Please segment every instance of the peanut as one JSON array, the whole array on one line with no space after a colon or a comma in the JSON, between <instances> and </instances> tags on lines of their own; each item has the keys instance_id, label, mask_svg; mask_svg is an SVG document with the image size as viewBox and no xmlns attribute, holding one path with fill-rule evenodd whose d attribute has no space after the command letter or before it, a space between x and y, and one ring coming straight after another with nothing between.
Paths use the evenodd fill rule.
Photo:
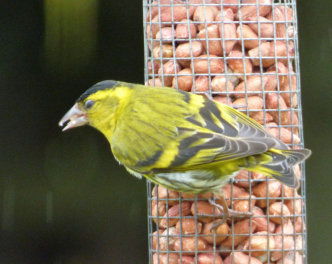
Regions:
<instances>
[{"instance_id":1,"label":"peanut","mask_svg":"<svg viewBox=\"0 0 332 264\"><path fill-rule=\"evenodd\" d=\"M176 237L180 236L179 235L178 231L173 227L170 228L163 231L161 230L159 230L159 244L157 244L158 242L158 233L157 231L153 233L153 249L156 250L163 251L170 250L174 250L174 245Z\"/></svg>"},{"instance_id":2,"label":"peanut","mask_svg":"<svg viewBox=\"0 0 332 264\"><path fill-rule=\"evenodd\" d=\"M272 233L275 231L276 225L275 223L267 221L267 216L265 216L265 214L262 209L256 206L253 210L253 216L254 216L253 220L256 224L256 231L260 232L262 231L266 231L270 233Z\"/></svg>"},{"instance_id":3,"label":"peanut","mask_svg":"<svg viewBox=\"0 0 332 264\"><path fill-rule=\"evenodd\" d=\"M211 222L209 223L205 223L203 227L202 234L206 235L203 237L202 238L210 244L214 244L214 240L217 245L220 245L222 241L224 241L227 237L230 231L230 229L227 223L224 223L216 228L216 230L212 230L211 228L213 227L214 223L215 222ZM214 232L215 234L215 239L214 236Z\"/></svg>"},{"instance_id":4,"label":"peanut","mask_svg":"<svg viewBox=\"0 0 332 264\"><path fill-rule=\"evenodd\" d=\"M292 21L293 20L292 15L292 9L286 9L282 6L276 6L273 11L273 12L274 13L270 12L267 17L269 19L273 19L273 17L275 21L279 21L276 24L276 36L279 38L286 38L287 34L287 27ZM287 23L283 22L287 19Z\"/></svg>"},{"instance_id":5,"label":"peanut","mask_svg":"<svg viewBox=\"0 0 332 264\"><path fill-rule=\"evenodd\" d=\"M179 258L178 254L174 253L164 254L159 254L155 253L154 255L153 253L153 264L178 264L179 262Z\"/></svg>"},{"instance_id":6,"label":"peanut","mask_svg":"<svg viewBox=\"0 0 332 264\"><path fill-rule=\"evenodd\" d=\"M180 209L180 204L177 204L171 207L161 220L159 226L163 228L167 228L170 227L175 226L180 217L186 216L190 214L190 210L191 204L190 202L182 202L181 205L181 212Z\"/></svg>"},{"instance_id":7,"label":"peanut","mask_svg":"<svg viewBox=\"0 0 332 264\"><path fill-rule=\"evenodd\" d=\"M167 22L180 21L186 18L187 18L187 10L185 6L186 5L181 6L177 5L173 7L167 7L163 9L160 15L162 23L163 22ZM180 1L176 1L178 5L179 4L184 3Z\"/></svg>"},{"instance_id":8,"label":"peanut","mask_svg":"<svg viewBox=\"0 0 332 264\"><path fill-rule=\"evenodd\" d=\"M172 201L172 199L176 199L179 197L179 193L177 191L171 190L166 189L166 188L159 185L158 188L158 190L156 186L155 186L152 191L152 195L153 197L157 197L158 200L159 198L159 202L164 202L166 203L165 199L168 198L168 203L169 205L178 203L178 201Z\"/></svg>"},{"instance_id":9,"label":"peanut","mask_svg":"<svg viewBox=\"0 0 332 264\"><path fill-rule=\"evenodd\" d=\"M291 251L291 252L286 253L286 255L281 259L276 263L278 264L303 264L304 262L304 257L297 252L296 253Z\"/></svg>"},{"instance_id":10,"label":"peanut","mask_svg":"<svg viewBox=\"0 0 332 264\"><path fill-rule=\"evenodd\" d=\"M246 99L247 98L240 98L236 99L233 103L234 107L238 107L236 108L240 111L246 111L248 108L249 112L251 110L259 110L263 108L263 100L261 97L257 96L251 96Z\"/></svg>"},{"instance_id":11,"label":"peanut","mask_svg":"<svg viewBox=\"0 0 332 264\"><path fill-rule=\"evenodd\" d=\"M261 264L263 263L256 258L254 257L249 257L248 255L241 252L232 252L231 255L230 255L224 260L224 264Z\"/></svg>"},{"instance_id":12,"label":"peanut","mask_svg":"<svg viewBox=\"0 0 332 264\"><path fill-rule=\"evenodd\" d=\"M266 94L266 105L267 109L275 109L278 111L269 111L269 115L270 114L274 117L274 121L282 125L295 126L294 131L297 132L298 120L296 112L288 111L287 110L289 109L286 104L286 103L283 98L278 96L278 95L273 93Z\"/></svg>"},{"instance_id":13,"label":"peanut","mask_svg":"<svg viewBox=\"0 0 332 264\"><path fill-rule=\"evenodd\" d=\"M222 242L222 246L227 247L232 247L232 245L236 246L238 245L247 238L246 233L249 237L249 234L255 231L256 227L256 223L252 221L252 222L248 219L244 219L246 220L242 220L235 223L233 229L234 227L234 235L232 236L227 237L227 239Z\"/></svg>"},{"instance_id":14,"label":"peanut","mask_svg":"<svg viewBox=\"0 0 332 264\"><path fill-rule=\"evenodd\" d=\"M249 177L249 172L247 170L243 170L241 171L234 177L236 185L240 187L247 188L248 188L250 184Z\"/></svg>"},{"instance_id":15,"label":"peanut","mask_svg":"<svg viewBox=\"0 0 332 264\"><path fill-rule=\"evenodd\" d=\"M293 199L285 200L285 203L289 210L291 215L300 215L302 212L302 201L301 196L296 193L295 195L295 199Z\"/></svg>"},{"instance_id":16,"label":"peanut","mask_svg":"<svg viewBox=\"0 0 332 264\"><path fill-rule=\"evenodd\" d=\"M267 127L266 130L268 132L273 136L277 138L282 140L283 142L287 144L291 144L293 143L297 144L300 142L300 138L295 134L291 133L292 132L285 128L271 127Z\"/></svg>"},{"instance_id":17,"label":"peanut","mask_svg":"<svg viewBox=\"0 0 332 264\"><path fill-rule=\"evenodd\" d=\"M278 60L279 61L280 61L286 64L287 64L288 60L287 58L280 58L282 57L286 57L293 58L294 54L294 49L293 44L290 43L288 46L284 41L277 41L273 42L265 42L263 43L259 46L248 51L249 57L250 57L253 64L253 65L258 66L260 65L260 61L259 57L261 52L262 57L272 57L270 58L263 58L262 61L262 66L265 67L269 67L275 64L275 60L277 56Z\"/></svg>"},{"instance_id":18,"label":"peanut","mask_svg":"<svg viewBox=\"0 0 332 264\"><path fill-rule=\"evenodd\" d=\"M243 81L235 87L234 92L234 96L237 98L245 97L247 93L249 96L253 95L257 95L261 96L264 88L264 90L266 90L265 88L266 84L268 81L268 76L262 76L264 77L258 76L249 76L246 81L247 82Z\"/></svg>"},{"instance_id":19,"label":"peanut","mask_svg":"<svg viewBox=\"0 0 332 264\"><path fill-rule=\"evenodd\" d=\"M204 240L200 238L190 237L183 237L182 239L182 250L184 255L195 255L195 250L200 251L202 251L206 249L207 247L207 242ZM174 248L176 251L180 251L181 247L181 240L179 239L178 239L175 241ZM197 243L197 248L196 246Z\"/></svg>"},{"instance_id":20,"label":"peanut","mask_svg":"<svg viewBox=\"0 0 332 264\"><path fill-rule=\"evenodd\" d=\"M255 205L256 200L254 195L248 193L244 193L244 194L238 196L236 200L234 201L233 205L233 209L240 212L250 212Z\"/></svg>"},{"instance_id":21,"label":"peanut","mask_svg":"<svg viewBox=\"0 0 332 264\"><path fill-rule=\"evenodd\" d=\"M191 67L195 73L206 73L204 74L212 73L210 74L219 73L223 73L225 69L224 63L223 60L214 55L209 55L211 56L205 55L201 55L191 63Z\"/></svg>"},{"instance_id":22,"label":"peanut","mask_svg":"<svg viewBox=\"0 0 332 264\"><path fill-rule=\"evenodd\" d=\"M158 87L162 87L163 86L162 81L158 78L153 78L155 79L150 79L147 84L150 86Z\"/></svg>"},{"instance_id":23,"label":"peanut","mask_svg":"<svg viewBox=\"0 0 332 264\"><path fill-rule=\"evenodd\" d=\"M188 91L187 92L191 90L193 83L193 78L191 69L187 68L185 68L178 72L178 73L177 77L174 78L172 82L172 87L177 88L184 91Z\"/></svg>"},{"instance_id":24,"label":"peanut","mask_svg":"<svg viewBox=\"0 0 332 264\"><path fill-rule=\"evenodd\" d=\"M158 74L162 76L164 81L165 86L169 86L173 84L172 83L175 73L178 73L181 69L179 64L174 62L173 60L169 60L158 70Z\"/></svg>"},{"instance_id":25,"label":"peanut","mask_svg":"<svg viewBox=\"0 0 332 264\"><path fill-rule=\"evenodd\" d=\"M233 91L234 90L234 86L230 80L227 80L227 78L223 76L215 76L211 81L211 85L212 91L217 92L222 92L229 93Z\"/></svg>"},{"instance_id":26,"label":"peanut","mask_svg":"<svg viewBox=\"0 0 332 264\"><path fill-rule=\"evenodd\" d=\"M161 30L157 32L155 39L157 40L156 45L159 46L159 42L166 43L172 43L172 41L174 37L174 32L172 28L173 27L163 27L165 28L161 28Z\"/></svg>"},{"instance_id":27,"label":"peanut","mask_svg":"<svg viewBox=\"0 0 332 264\"><path fill-rule=\"evenodd\" d=\"M158 71L160 67L160 61L156 60L152 60L154 61L149 61L148 64L148 74L156 74Z\"/></svg>"},{"instance_id":28,"label":"peanut","mask_svg":"<svg viewBox=\"0 0 332 264\"><path fill-rule=\"evenodd\" d=\"M238 17L239 20L246 20L248 17L257 16L257 15L265 17L272 9L272 0L259 0L258 3L258 15L257 12L256 5L250 5L244 6L241 8L241 12L239 12ZM242 3L250 4L256 4L256 0L243 0Z\"/></svg>"},{"instance_id":29,"label":"peanut","mask_svg":"<svg viewBox=\"0 0 332 264\"><path fill-rule=\"evenodd\" d=\"M171 45L165 44L160 47L161 46L157 46L153 48L153 57L156 58L168 58L173 56L173 46Z\"/></svg>"},{"instance_id":30,"label":"peanut","mask_svg":"<svg viewBox=\"0 0 332 264\"><path fill-rule=\"evenodd\" d=\"M259 44L258 36L248 25L242 24L244 25L239 25L237 28L237 37L240 39L244 38L243 43L244 47L248 49L252 49L257 47Z\"/></svg>"},{"instance_id":31,"label":"peanut","mask_svg":"<svg viewBox=\"0 0 332 264\"><path fill-rule=\"evenodd\" d=\"M182 234L188 235L189 234L200 234L202 231L202 223L198 221L197 220L197 225L195 219L187 218L181 220L177 222L176 227L177 231L180 233L181 231L182 230ZM181 225L181 221L182 223L182 225ZM182 228L181 230L181 226L182 226Z\"/></svg>"},{"instance_id":32,"label":"peanut","mask_svg":"<svg viewBox=\"0 0 332 264\"><path fill-rule=\"evenodd\" d=\"M211 253L199 253L197 257L197 263L200 264L221 264L223 263L222 259L218 253L215 254Z\"/></svg>"},{"instance_id":33,"label":"peanut","mask_svg":"<svg viewBox=\"0 0 332 264\"><path fill-rule=\"evenodd\" d=\"M202 23L198 24L198 28L199 30L203 29L206 25L211 25L211 24L215 19L216 16L218 12L217 8L213 6L198 6L194 13L193 17L193 21L201 22Z\"/></svg>"},{"instance_id":34,"label":"peanut","mask_svg":"<svg viewBox=\"0 0 332 264\"><path fill-rule=\"evenodd\" d=\"M275 200L272 198L276 198L280 197L281 191L281 183L277 181L270 181L268 182L263 182L259 184L252 189L254 195L259 198L266 198L264 199L260 199L256 202L259 207L264 208L267 206L268 201L271 202ZM267 201L267 195L270 199Z\"/></svg>"},{"instance_id":35,"label":"peanut","mask_svg":"<svg viewBox=\"0 0 332 264\"><path fill-rule=\"evenodd\" d=\"M219 27L219 32L222 39L221 40L221 44L226 53L227 54L228 54L232 51L234 46L237 42L236 37L237 39L236 26L236 25L232 23L221 23L217 26ZM223 11L223 16L221 16L220 12L216 17L216 21L232 22L234 19L234 14L233 12L230 8Z\"/></svg>"},{"instance_id":36,"label":"peanut","mask_svg":"<svg viewBox=\"0 0 332 264\"><path fill-rule=\"evenodd\" d=\"M166 204L161 202L158 202L158 205L156 201L152 201L152 206L151 215L153 216L153 220L156 224L158 219L160 225L161 217L165 215L166 211Z\"/></svg>"},{"instance_id":37,"label":"peanut","mask_svg":"<svg viewBox=\"0 0 332 264\"><path fill-rule=\"evenodd\" d=\"M298 233L302 233L306 231L306 226L304 222L303 223L303 218L301 217L297 217L295 223L295 232Z\"/></svg>"},{"instance_id":38,"label":"peanut","mask_svg":"<svg viewBox=\"0 0 332 264\"><path fill-rule=\"evenodd\" d=\"M280 202L275 202L271 204L269 208L269 212L271 221L278 224L282 224L282 221L286 219L290 216L290 212L287 206L284 204Z\"/></svg>"},{"instance_id":39,"label":"peanut","mask_svg":"<svg viewBox=\"0 0 332 264\"><path fill-rule=\"evenodd\" d=\"M243 60L243 57L242 52L238 51L231 51L228 56L227 62L229 66L233 73L249 74L252 73L253 69L253 67L251 61L248 59L247 58ZM240 74L239 78L244 79L244 76Z\"/></svg>"},{"instance_id":40,"label":"peanut","mask_svg":"<svg viewBox=\"0 0 332 264\"><path fill-rule=\"evenodd\" d=\"M205 92L209 91L209 86L210 88L209 81L209 77L205 76L197 76L193 85L191 91L196 92Z\"/></svg>"},{"instance_id":41,"label":"peanut","mask_svg":"<svg viewBox=\"0 0 332 264\"><path fill-rule=\"evenodd\" d=\"M177 47L175 51L175 56L178 58L182 58L177 60L179 64L183 66L183 67L187 67L190 65L191 61L191 56L193 57L197 57L201 55L203 51L203 46L200 42L196 41L194 41L190 43L185 43L181 44Z\"/></svg>"},{"instance_id":42,"label":"peanut","mask_svg":"<svg viewBox=\"0 0 332 264\"><path fill-rule=\"evenodd\" d=\"M294 238L294 229L293 225L290 220L287 220L283 225L279 225L277 228L275 233L280 235L275 236L275 249L277 249L277 251L272 252L271 257L271 261L276 261L282 258L284 253L283 254L282 250L289 250L294 248L294 243L295 245Z\"/></svg>"},{"instance_id":43,"label":"peanut","mask_svg":"<svg viewBox=\"0 0 332 264\"><path fill-rule=\"evenodd\" d=\"M161 13L161 14L166 13L171 13L171 8L170 4L173 3L177 5L182 4L182 2L178 0L156 0L151 3L151 7L146 17L147 17L147 21L150 21L150 18L158 17L159 12L159 8ZM159 4L163 5L160 8L159 6L158 8Z\"/></svg>"},{"instance_id":44,"label":"peanut","mask_svg":"<svg viewBox=\"0 0 332 264\"><path fill-rule=\"evenodd\" d=\"M223 50L221 45L218 27L217 25L211 25L207 27L207 30L203 29L199 32L197 36L200 40L205 50L210 54L219 56L223 54ZM211 40L211 39L215 39L216 40Z\"/></svg>"},{"instance_id":45,"label":"peanut","mask_svg":"<svg viewBox=\"0 0 332 264\"><path fill-rule=\"evenodd\" d=\"M186 19L181 20L181 23L176 26L175 33L176 40L183 39L183 40L187 40L190 38L192 39L196 37L197 33L197 30L195 26L192 22L193 21Z\"/></svg>"},{"instance_id":46,"label":"peanut","mask_svg":"<svg viewBox=\"0 0 332 264\"><path fill-rule=\"evenodd\" d=\"M267 253L267 251L272 250L275 248L275 241L273 236L268 236L268 233L265 231L261 231L263 232L259 232L252 234L252 236L244 242L243 249L244 250L253 250L252 255L252 256L257 257L261 256Z\"/></svg>"},{"instance_id":47,"label":"peanut","mask_svg":"<svg viewBox=\"0 0 332 264\"><path fill-rule=\"evenodd\" d=\"M272 38L274 35L274 30L273 21L261 16L257 17L258 16L251 16L253 17L248 17L248 20L254 22L259 21L259 23L249 23L248 25L257 35L260 34L260 37L265 38Z\"/></svg>"},{"instance_id":48,"label":"peanut","mask_svg":"<svg viewBox=\"0 0 332 264\"><path fill-rule=\"evenodd\" d=\"M260 112L254 112L250 113L250 117L254 119L259 123L262 125L266 122L266 123L271 122L273 121L273 117L268 113L264 113L263 111L258 111Z\"/></svg>"},{"instance_id":49,"label":"peanut","mask_svg":"<svg viewBox=\"0 0 332 264\"><path fill-rule=\"evenodd\" d=\"M182 256L182 262L179 262L179 264L181 263L182 264L196 264L195 262L195 258L191 256L185 255L186 256Z\"/></svg>"},{"instance_id":50,"label":"peanut","mask_svg":"<svg viewBox=\"0 0 332 264\"><path fill-rule=\"evenodd\" d=\"M222 190L224 198L225 198L228 205L229 207L231 204L231 199L233 198L237 198L243 194L247 193L246 192L244 189L239 187L235 185L232 186L231 184L226 184L226 185L222 187Z\"/></svg>"},{"instance_id":51,"label":"peanut","mask_svg":"<svg viewBox=\"0 0 332 264\"><path fill-rule=\"evenodd\" d=\"M221 213L219 209L215 207L208 202L202 201L197 201L197 204L193 203L191 207L191 212L193 216L201 214L213 215L213 214L217 215ZM200 217L198 218L201 222L206 223L211 222L213 218L209 217Z\"/></svg>"}]
</instances>

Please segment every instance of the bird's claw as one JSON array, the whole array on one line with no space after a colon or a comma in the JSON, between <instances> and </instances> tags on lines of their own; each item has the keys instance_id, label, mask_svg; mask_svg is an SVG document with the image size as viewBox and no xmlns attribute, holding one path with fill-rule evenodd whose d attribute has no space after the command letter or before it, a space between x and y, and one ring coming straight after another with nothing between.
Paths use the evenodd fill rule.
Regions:
<instances>
[{"instance_id":1,"label":"bird's claw","mask_svg":"<svg viewBox=\"0 0 332 264\"><path fill-rule=\"evenodd\" d=\"M208 200L210 204L216 207L220 210L221 213L217 214L197 214L198 217L205 217L218 218L222 220L215 222L211 228L211 230L215 231L220 225L224 224L227 220L227 218L240 218L251 217L253 213L249 212L240 212L235 210L229 209L225 200L223 196L221 196L220 201L221 199L221 204L217 204L216 202L211 199Z\"/></svg>"}]
</instances>

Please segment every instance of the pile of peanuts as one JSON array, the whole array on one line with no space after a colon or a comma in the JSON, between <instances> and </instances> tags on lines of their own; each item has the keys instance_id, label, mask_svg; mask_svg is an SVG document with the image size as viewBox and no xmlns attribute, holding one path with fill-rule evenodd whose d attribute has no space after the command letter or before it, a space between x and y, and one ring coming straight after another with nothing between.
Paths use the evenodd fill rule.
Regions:
<instances>
[{"instance_id":1,"label":"pile of peanuts","mask_svg":"<svg viewBox=\"0 0 332 264\"><path fill-rule=\"evenodd\" d=\"M247 114L265 127L268 132L294 148L301 144L299 133L297 76L293 68L295 56L295 44L296 35L291 6L269 0L158 0L149 4L149 9L145 15L145 24L146 38L150 53L147 58L148 85L157 86L166 86L205 95L207 93L215 100L229 105ZM242 212L252 212L253 216L249 218L234 218L219 226L214 233L211 229L216 219L197 216L202 213L211 214L218 214L217 209L208 203L207 199L213 197L211 193L196 196L155 187L151 199L151 212L157 228L152 237L154 254L152 263L197 263L201 264L240 263L304 263L305 240L301 234L305 232L305 226L303 213L304 201L298 192L260 174L242 171L234 178L233 183L223 186L223 192L231 209ZM296 175L301 178L300 167L295 167Z\"/></svg>"},{"instance_id":2,"label":"pile of peanuts","mask_svg":"<svg viewBox=\"0 0 332 264\"><path fill-rule=\"evenodd\" d=\"M230 218L214 231L212 227L218 219L203 215L217 215L221 213L219 209L210 204L206 199L213 198L213 194L209 193L198 195L195 200L195 195L168 190L161 186L155 186L152 192L151 205L151 216L158 229L152 235L154 253L153 258L153 263L167 263L169 257L169 263L195 263L195 257L198 264L212 264L233 263L237 264L256 263L302 263L304 245L303 236L304 228L301 215L303 199L297 194L296 190L283 186L280 182L273 180L266 181L265 176L258 173L253 173L250 181L248 179L248 171L240 171L234 184L228 184L223 187L223 193L229 207L239 212L252 212L252 216L248 218ZM217 204L219 199L215 196Z\"/></svg>"}]
</instances>

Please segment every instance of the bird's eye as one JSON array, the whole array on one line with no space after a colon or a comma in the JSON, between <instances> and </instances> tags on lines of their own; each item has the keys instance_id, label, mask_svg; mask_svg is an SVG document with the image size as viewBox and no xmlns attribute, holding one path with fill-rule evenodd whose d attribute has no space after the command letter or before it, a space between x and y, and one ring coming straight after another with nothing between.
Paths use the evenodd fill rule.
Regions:
<instances>
[{"instance_id":1,"label":"bird's eye","mask_svg":"<svg viewBox=\"0 0 332 264\"><path fill-rule=\"evenodd\" d=\"M85 103L85 108L88 109L89 109L94 105L95 101L91 100L87 100Z\"/></svg>"}]
</instances>

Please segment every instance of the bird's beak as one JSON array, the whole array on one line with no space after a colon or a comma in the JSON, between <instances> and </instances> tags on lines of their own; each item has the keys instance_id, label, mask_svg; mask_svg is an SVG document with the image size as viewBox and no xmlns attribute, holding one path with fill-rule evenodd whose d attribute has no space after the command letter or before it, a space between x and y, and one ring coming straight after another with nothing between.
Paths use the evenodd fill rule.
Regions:
<instances>
[{"instance_id":1,"label":"bird's beak","mask_svg":"<svg viewBox=\"0 0 332 264\"><path fill-rule=\"evenodd\" d=\"M63 117L59 122L59 126L63 127L62 131L66 131L66 130L87 124L88 122L87 116L85 112L79 109L77 102Z\"/></svg>"}]
</instances>

